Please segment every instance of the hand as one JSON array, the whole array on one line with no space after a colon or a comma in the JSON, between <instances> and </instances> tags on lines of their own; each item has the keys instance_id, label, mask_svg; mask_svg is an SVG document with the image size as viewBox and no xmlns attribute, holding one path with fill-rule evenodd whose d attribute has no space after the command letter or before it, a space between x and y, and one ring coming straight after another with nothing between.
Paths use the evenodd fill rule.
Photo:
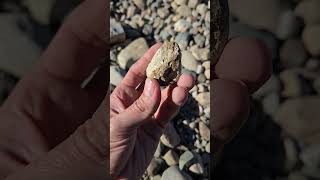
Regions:
<instances>
[{"instance_id":1,"label":"hand","mask_svg":"<svg viewBox=\"0 0 320 180\"><path fill-rule=\"evenodd\" d=\"M270 57L264 44L254 39L246 38L238 38L230 41L226 46L219 61L217 63L214 68L215 78L211 82L211 107L212 111L211 120L211 126L213 126L211 134L211 142L213 142L213 152L220 151L225 144L237 133L241 126L248 117L249 113L249 95L253 93L269 79L272 67Z\"/></svg>"},{"instance_id":2,"label":"hand","mask_svg":"<svg viewBox=\"0 0 320 180\"><path fill-rule=\"evenodd\" d=\"M153 79L146 79L145 74L147 66L151 60L156 51L160 48L161 44L159 42L149 49L141 59L132 66L123 80L116 88L110 96L110 170L112 178L121 179L140 179L145 171L151 160L158 144L161 135L166 125L174 116L178 112L180 108L187 100L189 90L193 87L194 81L192 76L185 74L181 75L176 84L170 85L161 92L160 87L157 81ZM145 81L144 88L135 88Z\"/></svg>"},{"instance_id":3,"label":"hand","mask_svg":"<svg viewBox=\"0 0 320 180\"><path fill-rule=\"evenodd\" d=\"M108 148L108 108L109 100L106 96L108 87L107 67L100 68L94 79L85 88L81 88L82 81L106 58L107 41L107 27L106 23L108 2L104 0L87 0L82 3L68 18L33 70L21 80L0 110L0 179L17 180L15 179L32 180L44 179L49 180L66 179L71 180L104 179L108 178L109 153Z\"/></svg>"}]
</instances>

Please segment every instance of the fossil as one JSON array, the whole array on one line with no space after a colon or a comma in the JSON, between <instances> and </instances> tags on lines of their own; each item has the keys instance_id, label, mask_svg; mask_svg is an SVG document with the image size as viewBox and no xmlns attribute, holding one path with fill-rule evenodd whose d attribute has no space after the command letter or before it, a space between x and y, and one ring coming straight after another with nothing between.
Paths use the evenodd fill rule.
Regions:
<instances>
[{"instance_id":1,"label":"fossil","mask_svg":"<svg viewBox=\"0 0 320 180\"><path fill-rule=\"evenodd\" d=\"M158 80L160 85L162 86L166 86L175 82L176 82L181 74L181 51L178 44L174 42L170 42L166 41L156 53L149 64L147 68L146 73L147 77L151 78L156 79Z\"/></svg>"}]
</instances>

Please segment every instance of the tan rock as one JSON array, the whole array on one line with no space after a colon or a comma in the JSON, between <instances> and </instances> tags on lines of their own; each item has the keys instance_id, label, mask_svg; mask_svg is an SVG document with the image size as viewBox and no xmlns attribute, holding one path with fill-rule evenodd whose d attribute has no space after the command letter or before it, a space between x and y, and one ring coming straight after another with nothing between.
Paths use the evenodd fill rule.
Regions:
<instances>
[{"instance_id":1,"label":"tan rock","mask_svg":"<svg viewBox=\"0 0 320 180\"><path fill-rule=\"evenodd\" d=\"M148 78L153 78L159 80L160 85L168 85L172 83L176 82L181 74L181 51L178 44L174 42L165 42L162 46L156 53L152 59L146 70L146 74Z\"/></svg>"}]
</instances>

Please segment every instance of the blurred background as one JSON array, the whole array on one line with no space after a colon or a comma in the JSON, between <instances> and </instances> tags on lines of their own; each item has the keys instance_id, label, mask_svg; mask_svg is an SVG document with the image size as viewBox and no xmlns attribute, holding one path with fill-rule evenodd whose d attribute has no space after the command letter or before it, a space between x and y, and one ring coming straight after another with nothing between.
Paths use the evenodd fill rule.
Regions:
<instances>
[{"instance_id":1,"label":"blurred background","mask_svg":"<svg viewBox=\"0 0 320 180\"><path fill-rule=\"evenodd\" d=\"M231 180L315 180L320 179L320 113L318 109L320 105L320 58L320 0L229 0L230 10L230 38L240 36L246 36L258 38L264 42L270 50L274 68L273 75L264 87L259 90L252 98L252 108L251 115L237 137L229 144L225 148L216 169L214 179ZM25 74L36 61L50 41L66 15L78 4L80 0L0 0L0 102L2 103L20 78ZM184 138L192 137L193 131L189 131L193 126L196 130L200 126L188 121L182 121ZM176 0L180 3L177 8L184 5L196 11L198 5L208 1ZM139 12L139 5L128 3L135 8L133 16ZM206 175L200 176L190 173L194 178L205 179ZM146 26L140 33L154 31ZM153 41L148 35L144 35L148 44ZM199 45L206 36L202 34L198 40ZM199 171L199 166L193 166L192 171ZM185 42L186 36L180 35L181 41ZM201 75L200 81L206 81L205 76ZM166 157L170 159L173 155L171 151ZM189 111L185 110L186 116L190 116ZM203 152L210 151L203 146ZM185 151L182 146L178 153ZM154 163L167 163L160 160ZM166 30L161 34L166 37ZM181 119L188 120L184 115ZM198 109L197 103L193 108ZM196 2L195 6L189 3ZM206 161L207 155L202 160ZM193 38L189 38L189 44ZM201 118L197 113L196 117ZM164 2L172 2L168 0Z\"/></svg>"}]
</instances>

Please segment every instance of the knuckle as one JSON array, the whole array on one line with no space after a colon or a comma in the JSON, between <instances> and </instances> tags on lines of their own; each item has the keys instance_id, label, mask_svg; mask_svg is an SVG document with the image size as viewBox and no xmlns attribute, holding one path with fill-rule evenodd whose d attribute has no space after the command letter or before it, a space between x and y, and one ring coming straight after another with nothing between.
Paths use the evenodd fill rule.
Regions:
<instances>
[{"instance_id":1,"label":"knuckle","mask_svg":"<svg viewBox=\"0 0 320 180\"><path fill-rule=\"evenodd\" d=\"M147 106L144 100L142 99L144 98L138 98L134 103L133 107L134 109L135 110L141 113L146 113L148 110Z\"/></svg>"}]
</instances>

